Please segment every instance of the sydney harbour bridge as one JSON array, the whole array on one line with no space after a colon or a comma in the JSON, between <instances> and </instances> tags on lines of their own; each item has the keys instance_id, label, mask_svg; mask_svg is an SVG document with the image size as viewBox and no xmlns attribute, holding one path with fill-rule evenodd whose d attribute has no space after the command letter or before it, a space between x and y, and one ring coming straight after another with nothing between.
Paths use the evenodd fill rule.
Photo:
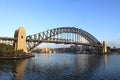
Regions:
<instances>
[{"instance_id":1,"label":"sydney harbour bridge","mask_svg":"<svg viewBox=\"0 0 120 80\"><path fill-rule=\"evenodd\" d=\"M107 50L105 42L104 41L103 45L92 35L86 31L78 28L72 27L62 27L51 29L49 29L45 31L31 35L26 36L26 32L24 27L21 27L15 31L14 38L8 37L0 37L0 43L5 43L12 44L15 48L15 50L22 50L26 52L29 51L33 50L35 48L42 43L49 43L64 44L70 44L81 45L90 46L97 47L101 47L103 48L103 52L107 52ZM83 43L83 38L86 41L84 42Z\"/></svg>"}]
</instances>

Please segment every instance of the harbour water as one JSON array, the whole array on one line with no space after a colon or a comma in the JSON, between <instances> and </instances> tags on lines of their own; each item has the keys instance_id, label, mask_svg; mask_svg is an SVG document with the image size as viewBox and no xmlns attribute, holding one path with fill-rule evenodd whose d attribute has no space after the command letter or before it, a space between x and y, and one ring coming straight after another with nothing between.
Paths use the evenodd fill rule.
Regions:
<instances>
[{"instance_id":1,"label":"harbour water","mask_svg":"<svg viewBox=\"0 0 120 80\"><path fill-rule=\"evenodd\" d=\"M35 53L35 57L29 58L30 59L18 60L0 60L0 80L120 80L120 55L115 54L113 55L104 55L86 54L68 54L63 53L49 54L39 54Z\"/></svg>"}]
</instances>

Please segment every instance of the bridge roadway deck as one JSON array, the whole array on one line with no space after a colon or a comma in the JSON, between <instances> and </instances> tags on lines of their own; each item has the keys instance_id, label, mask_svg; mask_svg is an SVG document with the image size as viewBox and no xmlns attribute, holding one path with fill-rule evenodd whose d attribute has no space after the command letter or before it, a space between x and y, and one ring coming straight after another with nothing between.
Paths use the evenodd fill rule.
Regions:
<instances>
[{"instance_id":1,"label":"bridge roadway deck","mask_svg":"<svg viewBox=\"0 0 120 80\"><path fill-rule=\"evenodd\" d=\"M17 38L5 37L0 37L0 40L9 40L7 41L12 40L10 41L14 40L17 40Z\"/></svg>"},{"instance_id":2,"label":"bridge roadway deck","mask_svg":"<svg viewBox=\"0 0 120 80\"><path fill-rule=\"evenodd\" d=\"M36 42L40 43L45 42L46 43L50 43L63 44L69 44L82 45L89 46L98 47L102 47L102 45L97 45L86 43L77 42L73 42L61 41L56 41L52 40L54 41L48 40L38 40L32 39L30 40L28 39L25 41L30 42Z\"/></svg>"},{"instance_id":3,"label":"bridge roadway deck","mask_svg":"<svg viewBox=\"0 0 120 80\"><path fill-rule=\"evenodd\" d=\"M36 42L40 43L45 42L46 43L50 43L63 44L69 44L82 45L90 46L97 47L102 47L102 45L97 45L86 43L77 42L73 42L61 41L56 41L52 40L54 41L50 40L42 40L30 39L26 39L27 42ZM0 37L0 40L5 40L12 41L16 41L18 39L16 38L4 37Z\"/></svg>"}]
</instances>

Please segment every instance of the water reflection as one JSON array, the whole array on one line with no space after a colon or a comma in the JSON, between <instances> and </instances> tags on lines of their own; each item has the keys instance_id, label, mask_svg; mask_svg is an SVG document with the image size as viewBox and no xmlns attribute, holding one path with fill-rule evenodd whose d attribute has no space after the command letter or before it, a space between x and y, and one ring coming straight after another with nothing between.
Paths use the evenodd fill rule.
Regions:
<instances>
[{"instance_id":1,"label":"water reflection","mask_svg":"<svg viewBox=\"0 0 120 80\"><path fill-rule=\"evenodd\" d=\"M0 60L0 80L106 80L119 80L120 72L120 66L119 62L120 60L120 56L118 55L97 55L79 54L35 54L35 56L34 58L30 58L25 60L21 60L3 61Z\"/></svg>"},{"instance_id":2,"label":"water reflection","mask_svg":"<svg viewBox=\"0 0 120 80\"><path fill-rule=\"evenodd\" d=\"M108 55L104 55L103 58L104 56L104 66L106 70L108 66Z\"/></svg>"},{"instance_id":3,"label":"water reflection","mask_svg":"<svg viewBox=\"0 0 120 80\"><path fill-rule=\"evenodd\" d=\"M24 76L26 61L24 60L0 60L0 80L23 80Z\"/></svg>"},{"instance_id":4,"label":"water reflection","mask_svg":"<svg viewBox=\"0 0 120 80\"><path fill-rule=\"evenodd\" d=\"M13 72L14 76L13 80L23 80L24 76L25 70L26 61L24 60L22 60L18 62L19 61L14 60L13 63Z\"/></svg>"},{"instance_id":5,"label":"water reflection","mask_svg":"<svg viewBox=\"0 0 120 80\"><path fill-rule=\"evenodd\" d=\"M76 55L72 54L71 55L67 54L39 54L41 55L37 55L37 59L36 57L32 59L28 60L27 61L28 64L27 65L26 74L25 79L29 80L29 79L33 78L31 79L37 80L41 79L46 80L72 80L76 79L74 80L85 79L89 79L96 69L99 68L99 63L101 58L99 57L101 56L93 55L88 55L84 54L80 55L81 54ZM29 65L30 62L33 65ZM30 76L32 77L27 77Z\"/></svg>"}]
</instances>

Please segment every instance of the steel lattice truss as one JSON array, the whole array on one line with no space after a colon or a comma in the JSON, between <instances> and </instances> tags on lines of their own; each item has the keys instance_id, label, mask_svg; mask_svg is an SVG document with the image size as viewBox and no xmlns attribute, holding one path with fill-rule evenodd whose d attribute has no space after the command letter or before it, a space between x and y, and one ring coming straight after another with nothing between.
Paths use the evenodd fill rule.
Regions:
<instances>
[{"instance_id":1,"label":"steel lattice truss","mask_svg":"<svg viewBox=\"0 0 120 80\"><path fill-rule=\"evenodd\" d=\"M76 44L83 44L79 41L79 37L82 37L88 41L87 45L101 45L101 43L92 35L86 31L83 30L78 28L72 27L61 27L59 28L49 29L46 31L42 32L32 35L30 35L26 37L28 50L30 50L34 48L40 44L40 43L44 42L57 43ZM61 37L64 36L64 38ZM85 45L84 43L83 45Z\"/></svg>"}]
</instances>

